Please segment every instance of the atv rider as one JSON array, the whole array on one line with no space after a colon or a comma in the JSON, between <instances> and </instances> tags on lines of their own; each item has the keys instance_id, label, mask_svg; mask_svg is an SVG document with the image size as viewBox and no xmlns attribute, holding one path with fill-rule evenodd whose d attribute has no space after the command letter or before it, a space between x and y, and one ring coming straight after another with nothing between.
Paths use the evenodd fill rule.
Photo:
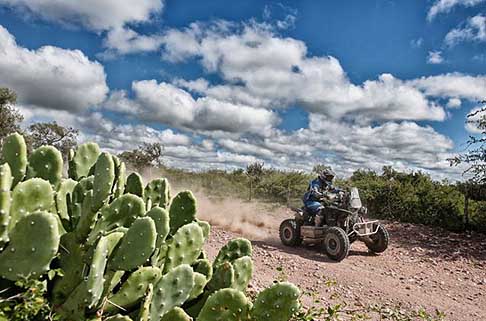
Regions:
<instances>
[{"instance_id":1,"label":"atv rider","mask_svg":"<svg viewBox=\"0 0 486 321\"><path fill-rule=\"evenodd\" d=\"M303 198L304 205L307 211L306 212L311 215L305 218L307 222L312 222L317 214L319 214L324 207L322 203L334 203L338 195L344 191L333 186L332 182L335 176L335 174L331 168L326 168L319 173L318 177L310 182L308 189Z\"/></svg>"}]
</instances>

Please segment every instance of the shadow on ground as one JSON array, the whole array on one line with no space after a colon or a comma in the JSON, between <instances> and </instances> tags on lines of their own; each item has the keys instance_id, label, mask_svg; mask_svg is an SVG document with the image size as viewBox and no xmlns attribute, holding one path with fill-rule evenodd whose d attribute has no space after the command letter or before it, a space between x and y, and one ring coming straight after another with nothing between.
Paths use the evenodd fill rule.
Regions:
<instances>
[{"instance_id":1,"label":"shadow on ground","mask_svg":"<svg viewBox=\"0 0 486 321\"><path fill-rule=\"evenodd\" d=\"M327 257L327 256L322 250L319 244L309 243L305 243L300 246L292 247L286 246L280 243L280 240L271 238L264 240L252 241L252 244L257 246L265 250L272 252L282 252L293 255L296 255L306 259L313 260L318 262L333 263L339 263ZM368 251L360 251L351 249L348 256L362 256L366 257L375 256L377 255Z\"/></svg>"}]
</instances>

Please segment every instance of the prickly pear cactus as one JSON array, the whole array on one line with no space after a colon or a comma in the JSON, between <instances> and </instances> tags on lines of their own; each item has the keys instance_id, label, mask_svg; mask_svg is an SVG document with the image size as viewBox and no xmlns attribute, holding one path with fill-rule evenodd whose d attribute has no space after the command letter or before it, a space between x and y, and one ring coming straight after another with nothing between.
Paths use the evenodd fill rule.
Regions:
<instances>
[{"instance_id":1,"label":"prickly pear cactus","mask_svg":"<svg viewBox=\"0 0 486 321\"><path fill-rule=\"evenodd\" d=\"M147 209L157 206L164 208L168 207L170 200L170 186L167 179L156 179L148 183L144 191L144 198L147 205Z\"/></svg>"},{"instance_id":2,"label":"prickly pear cactus","mask_svg":"<svg viewBox=\"0 0 486 321\"><path fill-rule=\"evenodd\" d=\"M209 297L201 311L197 319L199 321L236 321L249 320L249 314L251 303L242 292L234 289L226 288L216 292ZM266 320L275 320L270 318L269 318Z\"/></svg>"},{"instance_id":3,"label":"prickly pear cactus","mask_svg":"<svg viewBox=\"0 0 486 321\"><path fill-rule=\"evenodd\" d=\"M9 215L11 203L11 188L13 184L13 178L11 174L10 166L6 162L6 164L0 166L0 250L2 249L4 244L8 242L8 226L10 219L10 215Z\"/></svg>"},{"instance_id":4,"label":"prickly pear cactus","mask_svg":"<svg viewBox=\"0 0 486 321\"><path fill-rule=\"evenodd\" d=\"M99 157L95 165L95 170L93 187L94 195L92 207L96 211L102 207L109 198L111 194L113 185L115 180L115 164L111 155L107 153L102 153Z\"/></svg>"},{"instance_id":5,"label":"prickly pear cactus","mask_svg":"<svg viewBox=\"0 0 486 321\"><path fill-rule=\"evenodd\" d=\"M215 267L213 270L213 275L210 281L207 286L209 291L212 292L225 288L230 288L234 284L235 280L235 274L234 269L232 264L228 262L223 262Z\"/></svg>"},{"instance_id":6,"label":"prickly pear cactus","mask_svg":"<svg viewBox=\"0 0 486 321\"><path fill-rule=\"evenodd\" d=\"M180 192L171 201L169 182L163 178L152 181L144 189L141 176L135 173L125 178L125 164L115 156L101 152L96 144L90 143L81 145L69 155L69 178L62 178L62 159L59 152L52 147L40 147L28 157L23 138L18 133L4 139L2 152L4 164L0 165L0 284L26 277L38 279L48 283L49 300L61 320L78 321L132 320L139 321L216 321L220 320L259 321L287 321L298 308L299 290L289 284L279 284L261 292L254 305L244 294L253 273L251 242L242 238L231 241L221 249L213 263L207 259L203 249L204 243L209 237L210 224L196 218L197 203L193 194L188 191ZM61 274L51 273L53 267L61 269Z\"/></svg>"},{"instance_id":7,"label":"prickly pear cactus","mask_svg":"<svg viewBox=\"0 0 486 321\"><path fill-rule=\"evenodd\" d=\"M2 163L8 163L10 167L13 178L13 186L17 185L21 181L22 181L26 173L27 165L27 147L24 139L19 133L14 133L4 138L2 148Z\"/></svg>"},{"instance_id":8,"label":"prickly pear cactus","mask_svg":"<svg viewBox=\"0 0 486 321\"><path fill-rule=\"evenodd\" d=\"M127 177L127 180L125 188L125 193L130 193L138 196L144 198L144 192L143 181L142 177L138 173L134 172Z\"/></svg>"},{"instance_id":9,"label":"prickly pear cactus","mask_svg":"<svg viewBox=\"0 0 486 321\"><path fill-rule=\"evenodd\" d=\"M192 289L194 286L194 273L192 269L189 265L181 265L166 273L154 286L154 293L151 304L150 309L151 320L158 320L174 307L181 306L190 296Z\"/></svg>"},{"instance_id":10,"label":"prickly pear cactus","mask_svg":"<svg viewBox=\"0 0 486 321\"><path fill-rule=\"evenodd\" d=\"M35 150L30 156L28 161L27 178L33 178L35 177L44 179L50 182L53 186L57 187L61 180L62 176L63 165L63 161L61 153L55 148L51 146L41 146Z\"/></svg>"},{"instance_id":11,"label":"prickly pear cactus","mask_svg":"<svg viewBox=\"0 0 486 321\"><path fill-rule=\"evenodd\" d=\"M192 318L188 315L186 314L184 310L178 307L175 307L162 317L161 321L192 321Z\"/></svg>"},{"instance_id":12,"label":"prickly pear cactus","mask_svg":"<svg viewBox=\"0 0 486 321\"><path fill-rule=\"evenodd\" d=\"M298 301L300 294L300 292L298 288L292 284L288 283L278 283L269 288L264 290L258 295L251 311L252 321L262 321L266 320L279 321L287 321L297 312L300 306Z\"/></svg>"},{"instance_id":13,"label":"prickly pear cactus","mask_svg":"<svg viewBox=\"0 0 486 321\"><path fill-rule=\"evenodd\" d=\"M191 222L195 220L196 216L196 200L192 192L188 191L184 191L177 194L172 201L170 207L169 211L170 219L170 231L172 235L182 226Z\"/></svg>"},{"instance_id":14,"label":"prickly pear cactus","mask_svg":"<svg viewBox=\"0 0 486 321\"><path fill-rule=\"evenodd\" d=\"M159 248L161 247L169 233L169 216L168 212L164 209L159 207L155 207L146 213L146 216L152 218L155 224L157 232L157 236L156 247Z\"/></svg>"},{"instance_id":15,"label":"prickly pear cactus","mask_svg":"<svg viewBox=\"0 0 486 321\"><path fill-rule=\"evenodd\" d=\"M238 238L230 241L220 250L215 260L214 261L213 266L216 266L224 262L228 262L232 263L237 259L242 257L247 256L251 257L252 253L252 248L251 243L247 240L242 238Z\"/></svg>"},{"instance_id":16,"label":"prickly pear cactus","mask_svg":"<svg viewBox=\"0 0 486 321\"><path fill-rule=\"evenodd\" d=\"M82 210L83 202L89 191L91 191L91 198L93 194L92 189L93 191L94 176L89 176L79 180L73 190L70 197L68 210L69 212L71 224L75 226L84 212Z\"/></svg>"},{"instance_id":17,"label":"prickly pear cactus","mask_svg":"<svg viewBox=\"0 0 486 321\"><path fill-rule=\"evenodd\" d=\"M14 189L12 195L12 202L10 210L10 215L9 230L12 230L19 220L39 210L51 211L54 207L54 193L49 182L40 178L32 178L17 185Z\"/></svg>"},{"instance_id":18,"label":"prickly pear cactus","mask_svg":"<svg viewBox=\"0 0 486 321\"><path fill-rule=\"evenodd\" d=\"M202 230L196 222L182 226L173 237L169 246L164 270L168 271L181 264L190 264L198 258L202 250L204 239Z\"/></svg>"},{"instance_id":19,"label":"prickly pear cactus","mask_svg":"<svg viewBox=\"0 0 486 321\"><path fill-rule=\"evenodd\" d=\"M70 217L68 207L68 197L70 198L71 194L72 194L74 189L78 183L74 180L70 179L63 179L60 183L57 190L55 197L57 212L60 218L67 221L70 221Z\"/></svg>"},{"instance_id":20,"label":"prickly pear cactus","mask_svg":"<svg viewBox=\"0 0 486 321\"><path fill-rule=\"evenodd\" d=\"M233 263L234 275L233 283L231 287L241 291L245 291L248 285L251 280L253 272L253 263L250 257L247 256L236 259Z\"/></svg>"},{"instance_id":21,"label":"prickly pear cactus","mask_svg":"<svg viewBox=\"0 0 486 321\"><path fill-rule=\"evenodd\" d=\"M120 161L117 157L113 156L113 158L115 165L115 181L113 185L113 189L111 199L115 199L120 196L123 195L125 189L126 179L126 168L124 163Z\"/></svg>"},{"instance_id":22,"label":"prickly pear cactus","mask_svg":"<svg viewBox=\"0 0 486 321\"><path fill-rule=\"evenodd\" d=\"M144 216L145 212L143 200L135 195L126 194L121 196L108 205L101 209L100 216L95 225L88 239L88 243L92 244L101 234L109 232L118 227L128 227L139 217ZM93 197L93 202L96 202L94 195Z\"/></svg>"},{"instance_id":23,"label":"prickly pear cactus","mask_svg":"<svg viewBox=\"0 0 486 321\"><path fill-rule=\"evenodd\" d=\"M100 150L98 145L94 143L85 143L77 147L76 151L72 157L69 162L69 177L75 180L80 180L81 178L89 176L90 169L93 167L97 160L100 153Z\"/></svg>"},{"instance_id":24,"label":"prickly pear cactus","mask_svg":"<svg viewBox=\"0 0 486 321\"><path fill-rule=\"evenodd\" d=\"M0 277L14 281L22 277L32 276L36 277L48 271L51 260L56 256L58 250L60 238L56 219L53 214L39 211L31 214L22 218L16 223L14 228L10 231L9 236L10 240L8 245L0 255Z\"/></svg>"},{"instance_id":25,"label":"prickly pear cactus","mask_svg":"<svg viewBox=\"0 0 486 321\"><path fill-rule=\"evenodd\" d=\"M105 308L105 312L114 312L119 311L122 309L127 310L133 307L139 303L145 295L150 285L155 284L161 276L162 272L158 267L142 267L132 273L122 285L119 291L110 297L109 297L107 306Z\"/></svg>"},{"instance_id":26,"label":"prickly pear cactus","mask_svg":"<svg viewBox=\"0 0 486 321\"><path fill-rule=\"evenodd\" d=\"M155 248L156 239L157 235L154 221L149 217L140 217L135 220L126 233L110 261L109 268L113 270L118 270L129 271L141 266L148 261Z\"/></svg>"}]
</instances>

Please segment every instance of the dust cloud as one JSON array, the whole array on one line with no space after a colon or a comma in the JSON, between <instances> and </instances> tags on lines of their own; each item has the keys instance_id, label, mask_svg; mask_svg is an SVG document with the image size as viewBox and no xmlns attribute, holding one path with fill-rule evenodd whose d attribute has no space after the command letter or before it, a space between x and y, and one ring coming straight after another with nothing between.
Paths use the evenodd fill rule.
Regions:
<instances>
[{"instance_id":1,"label":"dust cloud","mask_svg":"<svg viewBox=\"0 0 486 321\"><path fill-rule=\"evenodd\" d=\"M278 235L278 229L282 219L282 212L286 212L281 208L266 206L260 203L244 201L240 199L212 199L207 196L200 193L195 193L198 203L198 217L209 222L214 226L220 227L226 230L237 233L245 237L255 240L262 240L274 238Z\"/></svg>"},{"instance_id":2,"label":"dust cloud","mask_svg":"<svg viewBox=\"0 0 486 321\"><path fill-rule=\"evenodd\" d=\"M239 198L223 198L210 196L201 189L196 186L187 186L179 185L178 182L170 180L172 196L179 192L187 189L192 191L196 198L197 202L197 217L202 220L208 221L212 226L218 227L228 231L234 232L253 240L266 240L278 238L278 230L281 222L285 219L293 216L290 210L284 207L255 201L250 202ZM152 179L156 178L153 172L146 169L143 173L144 181L148 182Z\"/></svg>"}]
</instances>

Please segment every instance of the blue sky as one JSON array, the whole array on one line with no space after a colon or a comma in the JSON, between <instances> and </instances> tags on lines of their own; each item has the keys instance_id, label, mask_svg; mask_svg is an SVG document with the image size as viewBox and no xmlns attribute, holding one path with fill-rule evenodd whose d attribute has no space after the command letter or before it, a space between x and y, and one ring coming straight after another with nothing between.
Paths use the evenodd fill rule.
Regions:
<instances>
[{"instance_id":1,"label":"blue sky","mask_svg":"<svg viewBox=\"0 0 486 321\"><path fill-rule=\"evenodd\" d=\"M26 122L54 120L81 130L81 140L95 140L108 150L117 151L134 148L143 142L159 141L165 145L168 165L195 169L240 167L254 161L262 161L273 167L308 170L317 162L332 163L340 174L348 174L358 168L379 169L386 164L405 170L424 170L439 178L458 178L462 169L449 167L446 159L463 148L463 141L475 130L464 126L465 115L486 95L486 35L485 0L383 1L233 1L199 1L171 0L117 1L0 0L0 85L14 89L19 95L18 108L26 115Z\"/></svg>"}]
</instances>

